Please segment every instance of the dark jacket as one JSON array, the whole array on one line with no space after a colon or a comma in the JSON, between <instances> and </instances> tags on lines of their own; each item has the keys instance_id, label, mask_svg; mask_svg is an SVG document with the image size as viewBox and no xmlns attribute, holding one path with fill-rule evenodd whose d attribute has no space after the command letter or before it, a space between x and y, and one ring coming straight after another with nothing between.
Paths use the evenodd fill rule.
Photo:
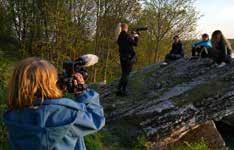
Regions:
<instances>
[{"instance_id":1,"label":"dark jacket","mask_svg":"<svg viewBox=\"0 0 234 150\"><path fill-rule=\"evenodd\" d=\"M215 48L214 46L213 49L212 48L209 52L209 57L213 58L218 64L222 63L220 62L231 63L231 55L232 51L231 53L232 50L226 46L224 42L222 41L220 41Z\"/></svg>"},{"instance_id":2,"label":"dark jacket","mask_svg":"<svg viewBox=\"0 0 234 150\"><path fill-rule=\"evenodd\" d=\"M138 38L136 37L132 38L127 32L123 31L122 31L119 36L118 39L119 51L121 59L122 58L128 58L130 59L134 57L135 56L135 52L133 47L136 46L137 46L138 40Z\"/></svg>"},{"instance_id":3,"label":"dark jacket","mask_svg":"<svg viewBox=\"0 0 234 150\"><path fill-rule=\"evenodd\" d=\"M225 57L226 55L230 56L231 54L231 49L230 49L226 46L224 42L220 41L217 45L218 46L214 48L218 50L219 50L221 54L222 57Z\"/></svg>"},{"instance_id":4,"label":"dark jacket","mask_svg":"<svg viewBox=\"0 0 234 150\"><path fill-rule=\"evenodd\" d=\"M177 43L173 43L172 45L172 49L170 53L171 54L178 55L182 55L180 56L184 57L184 51L183 46L181 42Z\"/></svg>"},{"instance_id":5,"label":"dark jacket","mask_svg":"<svg viewBox=\"0 0 234 150\"><path fill-rule=\"evenodd\" d=\"M83 136L91 134L99 130L103 127L105 123L105 119L103 109L99 102L99 94L92 90L86 90L81 96L77 97L74 101L70 99L65 98L57 99L49 99L42 102L38 100L35 100L34 103L35 108L31 107L25 108L21 110L8 110L4 115L4 120L5 124L8 129L10 142L13 150L84 150L86 149Z\"/></svg>"}]
</instances>

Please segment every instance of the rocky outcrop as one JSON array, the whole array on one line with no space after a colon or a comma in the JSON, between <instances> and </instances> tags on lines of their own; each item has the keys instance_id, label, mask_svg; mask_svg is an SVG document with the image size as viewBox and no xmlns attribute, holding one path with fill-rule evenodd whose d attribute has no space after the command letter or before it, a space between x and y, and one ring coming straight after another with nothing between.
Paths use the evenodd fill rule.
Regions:
<instances>
[{"instance_id":1,"label":"rocky outcrop","mask_svg":"<svg viewBox=\"0 0 234 150\"><path fill-rule=\"evenodd\" d=\"M232 115L234 111L234 64L228 65L222 68L217 68L210 59L198 60L179 60L167 66L162 66L159 64L152 65L141 70L131 74L129 85L129 96L123 98L115 96L116 88L118 81L114 81L110 85L97 89L101 94L102 101L106 111L107 120L109 124L115 124L115 128L125 128L130 136L134 137L143 134L150 140L157 144L162 143L167 144L176 141L193 128L210 120L218 121L225 117Z\"/></svg>"},{"instance_id":2,"label":"rocky outcrop","mask_svg":"<svg viewBox=\"0 0 234 150\"><path fill-rule=\"evenodd\" d=\"M184 143L185 141L188 143L197 143L201 142L201 140L208 144L209 145L209 149L214 150L228 150L226 147L226 145L222 137L216 127L215 123L213 121L209 121L205 123L200 125L193 129L192 129L178 141L172 144L167 146L168 149L173 149L177 143ZM156 146L155 149L158 149ZM173 148L170 148L171 147Z\"/></svg>"}]
</instances>

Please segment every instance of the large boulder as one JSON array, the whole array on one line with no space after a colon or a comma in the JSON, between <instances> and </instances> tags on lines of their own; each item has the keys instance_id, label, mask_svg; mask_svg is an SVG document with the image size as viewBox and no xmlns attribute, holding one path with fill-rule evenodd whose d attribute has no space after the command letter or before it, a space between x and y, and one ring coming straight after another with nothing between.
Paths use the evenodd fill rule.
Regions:
<instances>
[{"instance_id":1,"label":"large boulder","mask_svg":"<svg viewBox=\"0 0 234 150\"><path fill-rule=\"evenodd\" d=\"M209 149L214 150L228 150L224 141L222 137L216 127L215 123L213 121L209 121L205 123L197 126L196 126L187 133L180 139L176 142L170 145L167 145L168 150L169 149L173 149L173 147L175 147L176 144L180 144L185 142L190 143L198 143L202 141L203 141L208 145ZM154 149L160 149L160 147L154 147ZM172 148L170 148L171 146Z\"/></svg>"},{"instance_id":2,"label":"large boulder","mask_svg":"<svg viewBox=\"0 0 234 150\"><path fill-rule=\"evenodd\" d=\"M156 144L160 143L169 144L177 141L186 133L195 127L205 123L210 120L219 121L228 116L234 114L234 64L228 65L224 67L220 68L212 64L212 61L208 59L201 59L195 60L181 59L166 66L162 66L159 64L155 64L138 71L132 73L130 77L129 86L129 97L117 97L115 94L118 82L117 80L106 86L98 89L101 94L102 102L104 105L108 124L114 129L120 130L124 129L129 137L134 137L144 134L151 142Z\"/></svg>"}]
</instances>

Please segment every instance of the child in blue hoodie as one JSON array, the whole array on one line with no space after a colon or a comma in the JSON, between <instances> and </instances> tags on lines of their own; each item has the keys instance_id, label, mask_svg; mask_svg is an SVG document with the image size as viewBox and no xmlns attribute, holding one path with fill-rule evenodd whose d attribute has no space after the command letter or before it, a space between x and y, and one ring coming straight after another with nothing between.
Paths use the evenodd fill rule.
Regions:
<instances>
[{"instance_id":1,"label":"child in blue hoodie","mask_svg":"<svg viewBox=\"0 0 234 150\"><path fill-rule=\"evenodd\" d=\"M192 56L195 57L207 58L208 56L208 49L211 49L212 47L211 41L209 39L209 35L205 33L205 34L202 35L202 40L194 43L192 45Z\"/></svg>"},{"instance_id":2,"label":"child in blue hoodie","mask_svg":"<svg viewBox=\"0 0 234 150\"><path fill-rule=\"evenodd\" d=\"M9 133L9 139L13 150L85 150L84 136L98 131L104 126L105 122L103 109L99 102L99 95L94 91L89 89L83 92L80 96L76 96L74 100L62 98L62 93L57 86L57 71L55 67L47 61L37 58L29 58L20 62L15 69L9 85L9 94L7 102L8 109L4 115L4 121ZM75 74L74 77L78 84L84 84L84 80L81 74Z\"/></svg>"}]
</instances>

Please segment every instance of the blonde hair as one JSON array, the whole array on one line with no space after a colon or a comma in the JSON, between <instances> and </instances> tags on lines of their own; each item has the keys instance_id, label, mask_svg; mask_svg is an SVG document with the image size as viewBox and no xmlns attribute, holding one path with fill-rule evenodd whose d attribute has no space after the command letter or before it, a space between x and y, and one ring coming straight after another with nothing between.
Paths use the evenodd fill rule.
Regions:
<instances>
[{"instance_id":1,"label":"blonde hair","mask_svg":"<svg viewBox=\"0 0 234 150\"><path fill-rule=\"evenodd\" d=\"M29 107L33 105L33 101L36 99L40 99L42 101L45 99L53 99L60 98L62 97L62 93L57 86L57 71L55 67L50 63L48 61L32 57L34 58L28 58L19 62L14 71L11 79L9 85L8 99L7 104L9 109L21 109L25 107Z\"/></svg>"},{"instance_id":2,"label":"blonde hair","mask_svg":"<svg viewBox=\"0 0 234 150\"><path fill-rule=\"evenodd\" d=\"M121 26L121 30L123 30L127 28L128 28L128 24L124 23L122 23Z\"/></svg>"},{"instance_id":3,"label":"blonde hair","mask_svg":"<svg viewBox=\"0 0 234 150\"><path fill-rule=\"evenodd\" d=\"M117 41L120 34L124 29L128 28L128 24L124 23L118 23L118 24L115 30L115 40Z\"/></svg>"},{"instance_id":4,"label":"blonde hair","mask_svg":"<svg viewBox=\"0 0 234 150\"><path fill-rule=\"evenodd\" d=\"M118 23L118 24L115 30L115 40L117 41L119 36L121 32L121 23Z\"/></svg>"}]
</instances>

